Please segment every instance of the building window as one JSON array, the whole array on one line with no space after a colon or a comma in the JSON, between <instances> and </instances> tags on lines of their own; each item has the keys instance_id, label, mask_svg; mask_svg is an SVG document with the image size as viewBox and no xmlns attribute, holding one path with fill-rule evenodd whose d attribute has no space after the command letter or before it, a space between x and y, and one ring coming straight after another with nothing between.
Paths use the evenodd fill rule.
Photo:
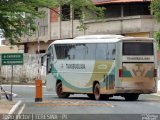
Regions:
<instances>
[{"instance_id":1,"label":"building window","mask_svg":"<svg viewBox=\"0 0 160 120\"><path fill-rule=\"evenodd\" d=\"M82 12L80 9L74 9L74 20L79 20L81 18Z\"/></svg>"},{"instance_id":2,"label":"building window","mask_svg":"<svg viewBox=\"0 0 160 120\"><path fill-rule=\"evenodd\" d=\"M46 50L40 50L39 53L46 53ZM36 50L36 54L38 54L38 50Z\"/></svg>"},{"instance_id":3,"label":"building window","mask_svg":"<svg viewBox=\"0 0 160 120\"><path fill-rule=\"evenodd\" d=\"M150 8L149 9L150 3L151 2L133 2L131 3L115 4L109 4L99 5L99 7L104 7L105 9L105 17L108 18L123 17L121 16L125 17L128 16L143 15L151 15Z\"/></svg>"},{"instance_id":4,"label":"building window","mask_svg":"<svg viewBox=\"0 0 160 120\"><path fill-rule=\"evenodd\" d=\"M28 46L25 42L24 47L24 53L28 53Z\"/></svg>"},{"instance_id":5,"label":"building window","mask_svg":"<svg viewBox=\"0 0 160 120\"><path fill-rule=\"evenodd\" d=\"M106 5L105 8L105 17L108 18L121 17L121 4L115 4L117 5L112 4L110 5Z\"/></svg>"},{"instance_id":6,"label":"building window","mask_svg":"<svg viewBox=\"0 0 160 120\"><path fill-rule=\"evenodd\" d=\"M62 21L66 21L70 20L70 5L63 5L61 9L61 15L62 13L61 19Z\"/></svg>"},{"instance_id":7,"label":"building window","mask_svg":"<svg viewBox=\"0 0 160 120\"><path fill-rule=\"evenodd\" d=\"M124 15L124 16L128 16L143 15L150 15L151 14L150 11L150 7L149 9L150 4L148 3L131 3L129 4L124 4L124 13L123 11Z\"/></svg>"}]
</instances>

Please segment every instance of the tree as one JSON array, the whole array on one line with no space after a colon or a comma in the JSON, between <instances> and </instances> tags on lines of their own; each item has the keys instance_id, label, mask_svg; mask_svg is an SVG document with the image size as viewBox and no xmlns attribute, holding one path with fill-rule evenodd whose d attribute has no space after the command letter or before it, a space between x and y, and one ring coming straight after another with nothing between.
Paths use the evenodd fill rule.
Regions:
<instances>
[{"instance_id":1,"label":"tree","mask_svg":"<svg viewBox=\"0 0 160 120\"><path fill-rule=\"evenodd\" d=\"M159 23L160 21L160 0L152 0L151 3L150 8L151 6L151 10L155 18ZM155 33L155 39L157 40L158 46L158 50L160 50L160 29L159 31Z\"/></svg>"},{"instance_id":2,"label":"tree","mask_svg":"<svg viewBox=\"0 0 160 120\"><path fill-rule=\"evenodd\" d=\"M42 7L46 7L50 8L51 7L56 6L57 3L53 0L0 0L0 28L2 31L3 36L8 39L11 44L15 42L16 41L20 41L20 37L25 34L29 34L28 33L29 30L34 31L35 29L35 21L34 21L36 17L43 17L44 13L43 11L37 11L37 9L35 8Z\"/></svg>"},{"instance_id":3,"label":"tree","mask_svg":"<svg viewBox=\"0 0 160 120\"><path fill-rule=\"evenodd\" d=\"M97 18L99 18L103 15L103 11L102 9L95 6L92 2L92 0L0 0L0 28L4 37L8 39L11 44L15 43L20 41L22 36L25 35L30 35L30 36L36 31L37 27L35 19L38 18L43 18L45 14L46 13L42 10L36 10L39 8L46 8L53 9L59 7L60 5L69 4L71 5L73 9L79 9L83 11L88 11L86 12L82 12L86 14L93 13L92 15ZM84 19L84 15L80 13L81 19Z\"/></svg>"},{"instance_id":4,"label":"tree","mask_svg":"<svg viewBox=\"0 0 160 120\"><path fill-rule=\"evenodd\" d=\"M97 7L93 4L92 0L71 0L69 4L71 4L74 12L75 9L77 9L81 12L78 13L80 17L80 26L78 26L78 29L82 31L83 30L87 29L85 25L84 26L84 22L85 20L89 20L96 19L94 20L101 19L104 17L104 8L102 7Z\"/></svg>"},{"instance_id":5,"label":"tree","mask_svg":"<svg viewBox=\"0 0 160 120\"><path fill-rule=\"evenodd\" d=\"M160 31L159 31L155 33L155 38L157 41L157 47L159 51L160 49Z\"/></svg>"}]
</instances>

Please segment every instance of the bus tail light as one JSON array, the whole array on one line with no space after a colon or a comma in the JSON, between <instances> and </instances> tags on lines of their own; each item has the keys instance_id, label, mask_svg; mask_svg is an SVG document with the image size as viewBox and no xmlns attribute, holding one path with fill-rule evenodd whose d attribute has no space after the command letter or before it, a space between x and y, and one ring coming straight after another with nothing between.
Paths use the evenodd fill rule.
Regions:
<instances>
[{"instance_id":1,"label":"bus tail light","mask_svg":"<svg viewBox=\"0 0 160 120\"><path fill-rule=\"evenodd\" d=\"M122 69L119 69L119 77L123 77L123 73Z\"/></svg>"},{"instance_id":2,"label":"bus tail light","mask_svg":"<svg viewBox=\"0 0 160 120\"><path fill-rule=\"evenodd\" d=\"M156 76L157 78L157 69L154 69L154 74L153 72L155 78Z\"/></svg>"}]
</instances>

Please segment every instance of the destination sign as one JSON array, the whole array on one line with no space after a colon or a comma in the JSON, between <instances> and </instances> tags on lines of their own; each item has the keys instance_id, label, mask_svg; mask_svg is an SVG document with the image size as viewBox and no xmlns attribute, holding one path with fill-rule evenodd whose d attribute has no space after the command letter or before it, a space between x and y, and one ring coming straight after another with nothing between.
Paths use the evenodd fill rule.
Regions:
<instances>
[{"instance_id":1,"label":"destination sign","mask_svg":"<svg viewBox=\"0 0 160 120\"><path fill-rule=\"evenodd\" d=\"M123 56L123 62L154 62L154 56Z\"/></svg>"}]
</instances>

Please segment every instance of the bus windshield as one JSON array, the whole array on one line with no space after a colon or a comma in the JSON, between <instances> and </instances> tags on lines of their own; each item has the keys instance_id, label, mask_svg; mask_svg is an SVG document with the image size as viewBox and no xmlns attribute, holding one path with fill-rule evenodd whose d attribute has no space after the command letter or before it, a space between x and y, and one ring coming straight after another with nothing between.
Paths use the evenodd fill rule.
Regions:
<instances>
[{"instance_id":1,"label":"bus windshield","mask_svg":"<svg viewBox=\"0 0 160 120\"><path fill-rule=\"evenodd\" d=\"M123 45L123 55L153 55L153 43L138 42L124 42Z\"/></svg>"}]
</instances>

